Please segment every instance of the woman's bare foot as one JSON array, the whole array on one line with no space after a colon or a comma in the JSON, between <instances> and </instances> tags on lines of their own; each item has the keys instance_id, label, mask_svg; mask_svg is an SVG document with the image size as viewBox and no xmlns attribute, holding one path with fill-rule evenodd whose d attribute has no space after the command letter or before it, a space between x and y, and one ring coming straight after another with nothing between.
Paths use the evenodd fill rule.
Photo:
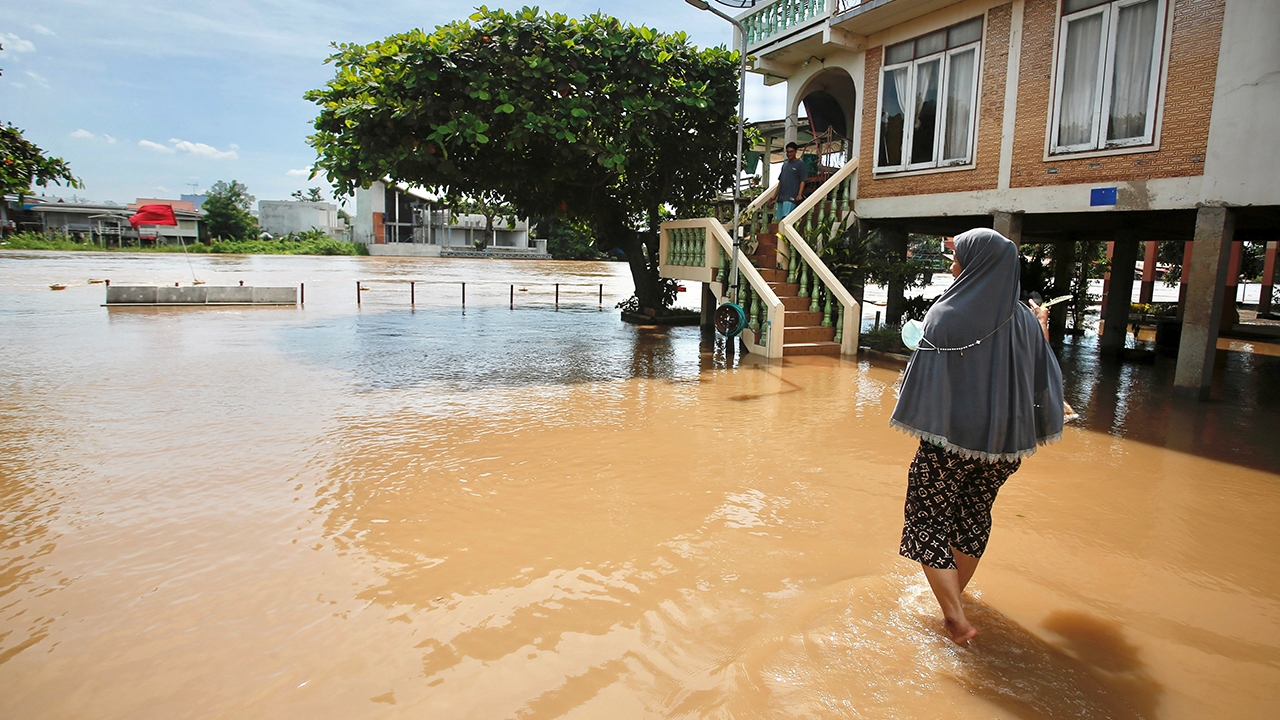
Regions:
<instances>
[{"instance_id":1,"label":"woman's bare foot","mask_svg":"<svg viewBox=\"0 0 1280 720\"><path fill-rule=\"evenodd\" d=\"M978 633L977 629L969 622L963 614L956 618L944 618L944 626L947 634L952 641L958 645L963 647L967 647L968 641L974 638Z\"/></svg>"}]
</instances>

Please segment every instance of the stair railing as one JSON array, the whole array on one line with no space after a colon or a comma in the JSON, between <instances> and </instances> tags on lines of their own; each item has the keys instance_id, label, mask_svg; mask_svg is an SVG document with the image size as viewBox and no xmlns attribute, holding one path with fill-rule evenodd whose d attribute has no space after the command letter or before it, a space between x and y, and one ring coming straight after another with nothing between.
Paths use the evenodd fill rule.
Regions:
<instances>
[{"instance_id":1,"label":"stair railing","mask_svg":"<svg viewBox=\"0 0 1280 720\"><path fill-rule=\"evenodd\" d=\"M857 355L861 315L861 307L805 240L795 226L799 222L813 227L820 224L809 214L848 181L852 184L852 175L858 169L859 158L853 157L778 224L779 234L785 238L790 248L788 255L789 281L800 283L800 297L812 297L811 311L823 311L823 325L836 327L835 340L841 343L841 355ZM841 207L828 208L832 228L843 228L847 215Z\"/></svg>"},{"instance_id":2,"label":"stair railing","mask_svg":"<svg viewBox=\"0 0 1280 720\"><path fill-rule=\"evenodd\" d=\"M712 217L662 222L659 248L660 274L664 277L709 283L718 300L728 296L729 257L733 250L733 240L721 222ZM738 269L742 291L739 301L747 317L748 327L741 336L750 351L770 358L781 357L783 352L785 307L745 254L738 250Z\"/></svg>"}]
</instances>

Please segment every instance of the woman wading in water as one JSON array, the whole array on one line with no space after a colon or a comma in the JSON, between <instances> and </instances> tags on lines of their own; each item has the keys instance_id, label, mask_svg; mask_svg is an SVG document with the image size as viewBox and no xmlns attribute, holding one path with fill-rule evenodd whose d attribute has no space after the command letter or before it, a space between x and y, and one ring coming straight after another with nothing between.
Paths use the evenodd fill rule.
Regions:
<instances>
[{"instance_id":1,"label":"woman wading in water","mask_svg":"<svg viewBox=\"0 0 1280 720\"><path fill-rule=\"evenodd\" d=\"M991 529L991 508L1000 486L1038 446L1060 439L1064 420L1061 371L1048 342L1047 309L1021 304L1017 245L990 229L974 229L955 238L954 283L929 310L923 322L923 336L907 367L891 425L922 439L909 471L901 555L920 563L943 612L948 636L962 646L978 633L964 614L961 597L986 547Z\"/></svg>"}]
</instances>

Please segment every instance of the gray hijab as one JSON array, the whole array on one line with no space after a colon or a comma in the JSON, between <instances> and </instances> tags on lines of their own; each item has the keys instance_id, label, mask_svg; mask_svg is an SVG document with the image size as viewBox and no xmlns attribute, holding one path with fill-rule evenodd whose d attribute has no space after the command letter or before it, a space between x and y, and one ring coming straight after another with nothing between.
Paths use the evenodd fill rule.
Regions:
<instances>
[{"instance_id":1,"label":"gray hijab","mask_svg":"<svg viewBox=\"0 0 1280 720\"><path fill-rule=\"evenodd\" d=\"M929 310L923 322L923 338L908 364L890 425L964 456L991 461L1010 461L1034 454L1038 446L1061 439L1063 423L1063 393L1060 367L1032 310L1020 301L1018 246L998 233L980 227L957 236L953 244L962 273Z\"/></svg>"}]
</instances>

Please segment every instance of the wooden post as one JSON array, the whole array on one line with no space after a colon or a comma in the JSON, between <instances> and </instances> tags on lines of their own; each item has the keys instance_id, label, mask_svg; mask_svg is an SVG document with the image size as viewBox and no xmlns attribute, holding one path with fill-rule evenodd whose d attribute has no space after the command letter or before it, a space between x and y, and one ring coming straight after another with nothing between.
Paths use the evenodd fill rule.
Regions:
<instances>
[{"instance_id":1,"label":"wooden post","mask_svg":"<svg viewBox=\"0 0 1280 720\"><path fill-rule=\"evenodd\" d=\"M357 305L360 306L361 304L361 281L357 280L356 279L357 297Z\"/></svg>"},{"instance_id":2,"label":"wooden post","mask_svg":"<svg viewBox=\"0 0 1280 720\"><path fill-rule=\"evenodd\" d=\"M514 286L513 283L510 287L510 309L514 309Z\"/></svg>"},{"instance_id":3,"label":"wooden post","mask_svg":"<svg viewBox=\"0 0 1280 720\"><path fill-rule=\"evenodd\" d=\"M411 307L416 305L415 281L410 281L411 295Z\"/></svg>"},{"instance_id":4,"label":"wooden post","mask_svg":"<svg viewBox=\"0 0 1280 720\"><path fill-rule=\"evenodd\" d=\"M555 283L555 306L557 310L559 306L559 287L560 287L559 283Z\"/></svg>"},{"instance_id":5,"label":"wooden post","mask_svg":"<svg viewBox=\"0 0 1280 720\"><path fill-rule=\"evenodd\" d=\"M1184 244L1184 252L1182 260L1182 268L1179 286L1178 306L1176 316L1179 321L1183 320L1186 303L1187 294L1189 285L1194 246L1193 241L1186 241Z\"/></svg>"},{"instance_id":6,"label":"wooden post","mask_svg":"<svg viewBox=\"0 0 1280 720\"><path fill-rule=\"evenodd\" d=\"M300 292L299 299L301 305L305 305L305 283L300 283Z\"/></svg>"},{"instance_id":7,"label":"wooden post","mask_svg":"<svg viewBox=\"0 0 1280 720\"><path fill-rule=\"evenodd\" d=\"M603 286L602 282L599 286L599 306L602 310L603 306Z\"/></svg>"},{"instance_id":8,"label":"wooden post","mask_svg":"<svg viewBox=\"0 0 1280 720\"><path fill-rule=\"evenodd\" d=\"M1153 298L1159 242L1150 240L1145 243L1144 263L1139 298L1140 303L1151 303Z\"/></svg>"},{"instance_id":9,"label":"wooden post","mask_svg":"<svg viewBox=\"0 0 1280 720\"><path fill-rule=\"evenodd\" d=\"M1268 241L1266 245L1263 274L1257 311L1259 317L1270 315L1271 311L1271 300L1273 292L1278 247L1280 242L1274 241Z\"/></svg>"}]
</instances>

